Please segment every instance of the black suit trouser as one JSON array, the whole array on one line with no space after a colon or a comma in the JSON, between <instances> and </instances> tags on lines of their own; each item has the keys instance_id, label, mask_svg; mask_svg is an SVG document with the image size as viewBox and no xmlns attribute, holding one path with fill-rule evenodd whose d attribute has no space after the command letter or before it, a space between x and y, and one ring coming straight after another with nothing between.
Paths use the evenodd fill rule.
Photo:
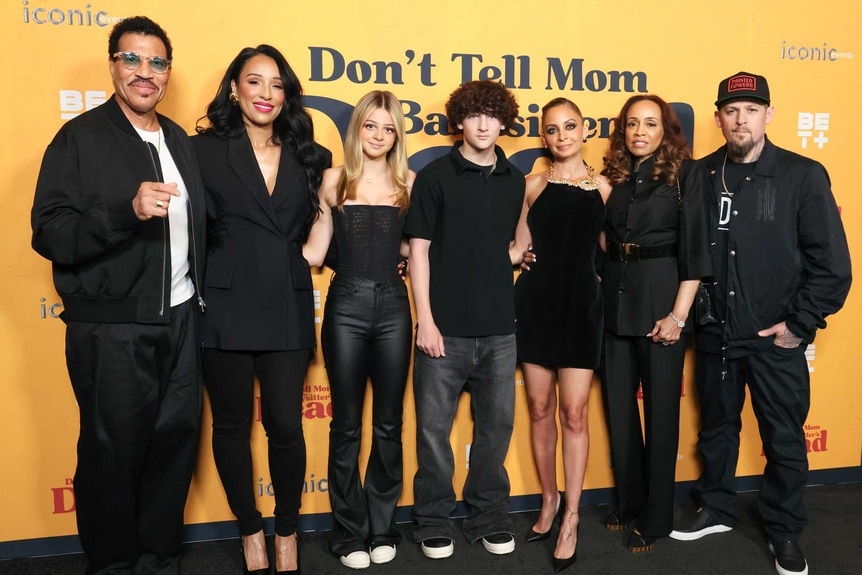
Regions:
<instances>
[{"instance_id":1,"label":"black suit trouser","mask_svg":"<svg viewBox=\"0 0 862 575\"><path fill-rule=\"evenodd\" d=\"M652 342L651 338L620 336L605 332L601 373L602 387L611 444L612 463L620 516L636 521L637 528L643 535L659 537L668 535L672 529L675 473L678 448L680 399L683 368L688 335L684 334L676 344L667 346ZM642 429L637 392L642 385L644 424Z\"/></svg>"},{"instance_id":2,"label":"black suit trouser","mask_svg":"<svg viewBox=\"0 0 862 575\"><path fill-rule=\"evenodd\" d=\"M171 309L171 323L164 325L69 322L66 335L66 354L68 370L80 413L80 430L74 488L79 536L87 563L86 573L177 573L183 523L183 514L197 453L201 407L200 365L192 304L190 300Z\"/></svg>"}]
</instances>

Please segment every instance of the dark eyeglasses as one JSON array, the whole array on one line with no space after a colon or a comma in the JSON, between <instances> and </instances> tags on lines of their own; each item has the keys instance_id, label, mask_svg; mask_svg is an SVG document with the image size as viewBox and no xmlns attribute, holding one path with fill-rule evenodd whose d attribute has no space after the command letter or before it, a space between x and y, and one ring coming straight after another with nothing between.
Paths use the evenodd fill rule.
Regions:
<instances>
[{"instance_id":1,"label":"dark eyeglasses","mask_svg":"<svg viewBox=\"0 0 862 575\"><path fill-rule=\"evenodd\" d=\"M141 65L143 61L148 61L150 69L157 74L163 74L167 72L171 65L172 60L159 57L150 57L142 56L134 52L125 51L114 53L112 57L115 61L119 60L126 69L131 70L137 70Z\"/></svg>"}]
</instances>

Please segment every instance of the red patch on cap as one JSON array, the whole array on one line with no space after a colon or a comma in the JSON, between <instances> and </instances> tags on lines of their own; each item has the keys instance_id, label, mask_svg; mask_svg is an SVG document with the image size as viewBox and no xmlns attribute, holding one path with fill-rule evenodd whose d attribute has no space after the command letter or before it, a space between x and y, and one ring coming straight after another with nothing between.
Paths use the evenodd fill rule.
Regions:
<instances>
[{"instance_id":1,"label":"red patch on cap","mask_svg":"<svg viewBox=\"0 0 862 575\"><path fill-rule=\"evenodd\" d=\"M727 92L731 93L742 90L747 91L756 91L756 78L749 76L737 76L728 80Z\"/></svg>"}]
</instances>

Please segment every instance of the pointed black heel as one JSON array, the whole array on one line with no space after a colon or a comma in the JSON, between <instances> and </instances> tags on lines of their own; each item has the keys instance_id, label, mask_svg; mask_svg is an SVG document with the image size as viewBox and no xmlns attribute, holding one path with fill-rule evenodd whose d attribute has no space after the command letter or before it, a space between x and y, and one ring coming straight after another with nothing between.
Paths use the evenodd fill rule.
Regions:
<instances>
[{"instance_id":1,"label":"pointed black heel","mask_svg":"<svg viewBox=\"0 0 862 575\"><path fill-rule=\"evenodd\" d=\"M567 558L559 558L555 556L552 556L552 566L555 573L558 573L566 569L575 563L577 559L577 545L578 541L576 541L576 547L571 556ZM575 528L575 532L578 539L579 540L579 535L580 521ZM579 513L576 510L569 515L574 516Z\"/></svg>"},{"instance_id":2,"label":"pointed black heel","mask_svg":"<svg viewBox=\"0 0 862 575\"><path fill-rule=\"evenodd\" d=\"M538 532L531 528L525 536L525 542L529 543L547 540L550 536L551 531L550 527L546 532ZM554 522L560 525L562 521L562 516L565 510L565 496L563 492L560 492Z\"/></svg>"}]
</instances>

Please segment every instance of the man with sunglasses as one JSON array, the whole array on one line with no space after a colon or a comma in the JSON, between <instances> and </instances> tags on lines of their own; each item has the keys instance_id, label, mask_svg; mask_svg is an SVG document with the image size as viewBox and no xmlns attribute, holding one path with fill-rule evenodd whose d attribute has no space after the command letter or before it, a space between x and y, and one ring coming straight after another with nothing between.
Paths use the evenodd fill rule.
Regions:
<instances>
[{"instance_id":1,"label":"man with sunglasses","mask_svg":"<svg viewBox=\"0 0 862 575\"><path fill-rule=\"evenodd\" d=\"M184 508L196 457L201 401L200 366L195 334L195 315L205 307L200 293L204 242L204 202L202 185L190 143L183 129L155 111L170 79L172 47L164 30L146 17L133 17L116 24L109 37L109 66L115 92L107 102L64 124L45 152L32 207L33 248L52 262L55 288L63 300L67 367L81 416L74 487L79 538L87 561L86 573L178 573Z\"/></svg>"}]
</instances>

